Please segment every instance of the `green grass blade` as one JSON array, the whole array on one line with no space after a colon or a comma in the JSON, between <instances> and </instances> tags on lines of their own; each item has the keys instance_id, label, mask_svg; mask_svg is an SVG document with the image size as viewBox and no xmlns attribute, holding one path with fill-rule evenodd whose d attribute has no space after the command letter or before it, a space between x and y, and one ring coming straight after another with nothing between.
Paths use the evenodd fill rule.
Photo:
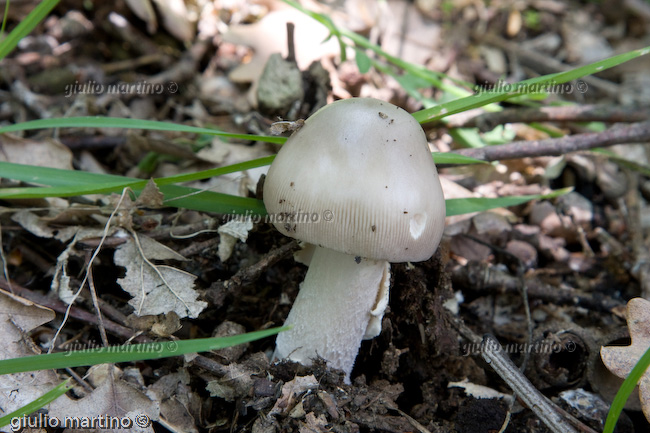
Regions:
<instances>
[{"instance_id":1,"label":"green grass blade","mask_svg":"<svg viewBox=\"0 0 650 433\"><path fill-rule=\"evenodd\" d=\"M566 194L572 190L572 188L565 188L551 192L550 194L540 195L512 196L493 198L472 198L450 199L446 199L446 215L451 216L475 212L480 212L496 208L514 206L525 203L532 200L548 199L557 197Z\"/></svg>"},{"instance_id":2,"label":"green grass blade","mask_svg":"<svg viewBox=\"0 0 650 433\"><path fill-rule=\"evenodd\" d=\"M267 214L266 209L262 201L252 198L235 196L221 193L206 191L201 191L191 188L173 185L160 186L160 190L164 195L165 204L173 207L219 214L245 214L255 216L263 216Z\"/></svg>"},{"instance_id":3,"label":"green grass blade","mask_svg":"<svg viewBox=\"0 0 650 433\"><path fill-rule=\"evenodd\" d=\"M25 182L46 185L51 187L4 188L0 190L0 199L16 199L75 196L89 194L121 193L124 188L131 188L137 195L145 186L148 181L139 179L120 176L24 165L4 162L0 162L0 176ZM229 166L183 175L173 176L156 180L159 184L167 205L194 210L215 213L248 213L254 215L265 215L266 211L260 200L174 185L168 183L192 180L198 180L270 164L271 156Z\"/></svg>"},{"instance_id":4,"label":"green grass blade","mask_svg":"<svg viewBox=\"0 0 650 433\"><path fill-rule=\"evenodd\" d=\"M551 85L564 83L611 68L636 58L650 53L650 46L615 56L564 72L557 73L529 79L518 83L512 84L512 88L518 88L519 90L507 92L503 91L499 92L487 91L445 103L413 113L414 117L421 123L436 121L444 117L471 109L481 107L488 104L502 101L514 96L529 93L531 88L542 86L546 84Z\"/></svg>"},{"instance_id":5,"label":"green grass blade","mask_svg":"<svg viewBox=\"0 0 650 433\"><path fill-rule=\"evenodd\" d=\"M52 402L68 391L72 387L70 384L71 379L69 378L58 385L51 390L24 406L0 418L0 427L3 427L9 424L13 418L21 417L32 413Z\"/></svg>"},{"instance_id":6,"label":"green grass blade","mask_svg":"<svg viewBox=\"0 0 650 433\"><path fill-rule=\"evenodd\" d=\"M226 337L157 342L151 343L131 344L82 350L30 356L26 357L2 360L0 362L0 374L6 374L49 369L69 368L109 363L129 362L178 356L191 353L203 352L225 348L249 342L268 337L289 329L289 327L279 327Z\"/></svg>"},{"instance_id":7,"label":"green grass blade","mask_svg":"<svg viewBox=\"0 0 650 433\"><path fill-rule=\"evenodd\" d=\"M92 116L88 117L74 117L64 118L42 119L18 123L0 128L0 133L49 128L115 128L169 131L212 135L230 138L255 141L262 141L270 143L281 144L286 141L286 137L254 135L223 132L219 130L207 128L202 128L179 124L157 121L137 119Z\"/></svg>"},{"instance_id":8,"label":"green grass blade","mask_svg":"<svg viewBox=\"0 0 650 433\"><path fill-rule=\"evenodd\" d=\"M4 59L16 46L18 42L30 33L50 12L54 7L58 4L59 0L44 0L36 6L10 33L0 44L0 60Z\"/></svg>"},{"instance_id":9,"label":"green grass blade","mask_svg":"<svg viewBox=\"0 0 650 433\"><path fill-rule=\"evenodd\" d=\"M470 157L469 157L451 152L437 152L432 154L434 160L436 164L460 164L464 165L475 164L489 164L488 162Z\"/></svg>"},{"instance_id":10,"label":"green grass blade","mask_svg":"<svg viewBox=\"0 0 650 433\"><path fill-rule=\"evenodd\" d=\"M644 373L650 365L650 346L635 365L617 392L611 406L604 426L603 433L613 433L616 424L620 415L629 397L637 385Z\"/></svg>"}]
</instances>

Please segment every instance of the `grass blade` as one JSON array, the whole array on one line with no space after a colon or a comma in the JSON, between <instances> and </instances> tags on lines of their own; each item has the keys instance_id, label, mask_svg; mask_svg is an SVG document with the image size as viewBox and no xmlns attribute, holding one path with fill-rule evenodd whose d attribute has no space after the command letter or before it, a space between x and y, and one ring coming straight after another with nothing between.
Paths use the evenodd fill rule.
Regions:
<instances>
[{"instance_id":1,"label":"grass blade","mask_svg":"<svg viewBox=\"0 0 650 433\"><path fill-rule=\"evenodd\" d=\"M611 68L636 58L650 53L650 46L645 48L631 51L580 67L567 71L533 78L511 85L513 89L520 89L515 91L487 92L480 93L455 100L413 113L414 117L421 123L436 121L444 117L471 109L478 108L491 103L499 102L518 95L529 93L531 88L538 88L546 84L551 85L564 83Z\"/></svg>"},{"instance_id":2,"label":"grass blade","mask_svg":"<svg viewBox=\"0 0 650 433\"><path fill-rule=\"evenodd\" d=\"M0 133L49 128L65 128L69 127L82 128L115 128L169 131L212 135L230 138L255 141L262 141L270 143L281 144L286 141L286 137L230 133L221 131L216 129L193 127L193 126L157 121L137 119L92 116L88 117L76 117L49 119L39 119L10 125L0 128Z\"/></svg>"},{"instance_id":3,"label":"grass blade","mask_svg":"<svg viewBox=\"0 0 650 433\"><path fill-rule=\"evenodd\" d=\"M617 392L611 406L604 426L603 433L613 433L617 421L629 397L634 390L644 373L650 365L650 346L632 369Z\"/></svg>"},{"instance_id":4,"label":"grass blade","mask_svg":"<svg viewBox=\"0 0 650 433\"><path fill-rule=\"evenodd\" d=\"M55 400L72 388L70 384L71 378L69 378L38 398L24 406L0 418L0 427L3 427L9 424L13 418L21 417L35 412L39 409L47 405Z\"/></svg>"},{"instance_id":5,"label":"grass blade","mask_svg":"<svg viewBox=\"0 0 650 433\"><path fill-rule=\"evenodd\" d=\"M37 5L11 32L0 44L0 60L4 59L16 46L18 42L30 33L50 12L54 7L58 4L59 0L44 0Z\"/></svg>"},{"instance_id":6,"label":"grass blade","mask_svg":"<svg viewBox=\"0 0 650 433\"><path fill-rule=\"evenodd\" d=\"M493 198L472 198L450 199L446 199L446 215L451 216L475 212L480 212L496 208L514 206L522 204L532 200L537 200L554 198L566 194L572 190L572 188L565 188L551 192L550 194L540 195L512 196Z\"/></svg>"},{"instance_id":7,"label":"grass blade","mask_svg":"<svg viewBox=\"0 0 650 433\"><path fill-rule=\"evenodd\" d=\"M6 374L49 369L69 368L94 365L105 363L118 363L170 357L225 348L253 341L274 335L290 328L286 327L279 327L232 336L215 338L208 338L123 345L39 355L4 360L0 361L0 374Z\"/></svg>"}]
</instances>

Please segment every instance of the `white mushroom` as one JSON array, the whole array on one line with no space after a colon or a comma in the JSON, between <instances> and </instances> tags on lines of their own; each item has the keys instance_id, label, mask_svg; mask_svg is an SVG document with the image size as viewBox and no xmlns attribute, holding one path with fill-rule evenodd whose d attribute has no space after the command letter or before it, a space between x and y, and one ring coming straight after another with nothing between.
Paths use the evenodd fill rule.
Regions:
<instances>
[{"instance_id":1,"label":"white mushroom","mask_svg":"<svg viewBox=\"0 0 650 433\"><path fill-rule=\"evenodd\" d=\"M276 228L284 234L316 246L310 261L307 274L285 324L294 328L278 335L275 358L287 358L308 365L318 356L324 358L330 367L344 370L348 382L362 339L377 337L381 330L381 319L387 303L390 280L390 262L415 262L429 259L438 247L444 229L445 203L438 175L422 128L408 112L387 102L366 98L353 98L332 103L319 110L285 143L270 168L264 184L264 203Z\"/></svg>"}]
</instances>

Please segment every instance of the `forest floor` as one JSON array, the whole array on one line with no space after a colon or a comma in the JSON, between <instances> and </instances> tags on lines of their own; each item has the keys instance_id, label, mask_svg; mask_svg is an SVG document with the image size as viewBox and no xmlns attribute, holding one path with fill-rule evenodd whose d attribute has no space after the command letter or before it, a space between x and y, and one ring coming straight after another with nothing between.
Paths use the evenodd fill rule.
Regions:
<instances>
[{"instance_id":1,"label":"forest floor","mask_svg":"<svg viewBox=\"0 0 650 433\"><path fill-rule=\"evenodd\" d=\"M270 338L210 353L116 365L110 375L106 366L49 371L36 388L3 381L2 389L16 389L26 402L70 374L78 381L63 403L49 408L50 416L145 413L155 422L142 431L222 432L499 432L551 432L481 355L493 347L485 333L495 337L539 394L528 395L535 401L543 395L552 401L551 411L580 431L601 431L608 408L622 380L607 371L600 357L601 346L630 344L625 305L632 297L650 299L649 231L650 155L646 142L609 147L613 154L584 151L555 156L523 157L481 165L439 168L447 199L542 194L568 186L574 190L556 199L532 201L522 205L448 217L445 236L436 254L427 262L392 264L390 303L377 338L363 342L349 383L319 360L312 367L268 362L275 342ZM0 65L0 126L36 119L94 115L167 121L237 133L269 135L272 122L304 118L332 100L359 96L381 98L414 113L429 101L453 96L436 88L421 88L416 99L404 89L418 87L414 76L393 77L375 68L361 74L352 50L342 63L335 38L321 45L328 32L314 20L276 1L200 0L184 5L167 0L115 2L63 1ZM291 258L298 245L263 221L241 234L217 230L230 216L132 203L111 231L93 263L95 302L88 289L81 292L65 324L66 303L85 280L86 266L118 201L117 195L3 201L0 217L5 275L0 287L58 314L26 330L34 351L48 351L57 328L62 327L54 351L101 346L103 327L110 343L224 336L282 325L307 270ZM524 0L516 2L362 1L303 2L307 8L327 14L339 25L364 35L392 56L486 89L563 70L650 45L650 5L643 1L562 2L550 0ZM0 161L153 179L232 164L277 153L277 145L172 132L98 128L66 128L1 135ZM496 118L470 118L484 113L480 109L450 117L448 123L424 124L432 149L447 153L466 142L457 126L476 126L474 133L489 144L575 135L592 130L577 108L595 106L601 126L650 120L650 55L553 91L544 102L502 103L508 110ZM149 242L153 259L189 273L189 314L181 314L162 298L151 302L168 314L138 312L133 233ZM194 188L252 197L267 166L190 184ZM287 54L287 21L295 24L294 57L302 74L296 82L277 85L291 73L262 74L272 52ZM619 419L618 432L649 431L636 393ZM572 102L563 117L530 120L525 115L562 102ZM11 2L7 29L19 23L38 2ZM15 299L1 295L0 330L11 326ZM5 391L0 411L15 407ZM100 307L104 320L98 324L95 304ZM3 178L3 188L21 185ZM2 359L26 353L4 351Z\"/></svg>"}]
</instances>

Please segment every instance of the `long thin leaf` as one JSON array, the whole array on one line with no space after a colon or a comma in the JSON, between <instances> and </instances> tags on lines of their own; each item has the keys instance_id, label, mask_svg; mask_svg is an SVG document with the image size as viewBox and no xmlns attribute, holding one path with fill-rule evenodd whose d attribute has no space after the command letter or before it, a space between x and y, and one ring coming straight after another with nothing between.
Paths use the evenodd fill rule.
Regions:
<instances>
[{"instance_id":1,"label":"long thin leaf","mask_svg":"<svg viewBox=\"0 0 650 433\"><path fill-rule=\"evenodd\" d=\"M22 20L0 44L0 60L4 59L16 46L18 42L30 33L49 13L54 7L58 4L59 0L43 0Z\"/></svg>"},{"instance_id":2,"label":"long thin leaf","mask_svg":"<svg viewBox=\"0 0 650 433\"><path fill-rule=\"evenodd\" d=\"M0 360L0 374L6 374L49 369L69 368L109 363L129 362L170 357L225 348L249 342L268 337L289 329L289 327L279 327L232 336L215 338L209 338L124 345L39 355L4 360Z\"/></svg>"},{"instance_id":3,"label":"long thin leaf","mask_svg":"<svg viewBox=\"0 0 650 433\"><path fill-rule=\"evenodd\" d=\"M278 144L282 144L286 141L286 137L254 135L244 134L230 133L208 128L202 128L166 122L148 120L91 116L89 117L77 117L46 119L41 119L10 125L0 128L0 133L49 128L64 128L68 127L85 128L117 128L170 131L212 135L245 140L257 141L261 141Z\"/></svg>"},{"instance_id":4,"label":"long thin leaf","mask_svg":"<svg viewBox=\"0 0 650 433\"><path fill-rule=\"evenodd\" d=\"M0 176L25 182L51 186L49 187L5 188L0 190L0 199L17 199L74 196L99 193L121 193L124 188L131 188L137 195L145 186L148 181L139 179L120 176L24 165L4 162L0 162ZM189 179L183 175L160 179L160 190L164 195L165 203L170 206L206 212L225 214L229 213L259 215L266 215L266 210L260 200L174 185L169 185L172 181L204 179L213 175L221 175L268 164L272 156L229 166L193 173Z\"/></svg>"},{"instance_id":5,"label":"long thin leaf","mask_svg":"<svg viewBox=\"0 0 650 433\"><path fill-rule=\"evenodd\" d=\"M496 208L514 206L522 204L532 200L548 199L557 197L566 194L572 190L572 188L565 188L551 192L550 194L540 195L510 196L494 198L472 198L446 199L446 215L451 216L475 212L480 212Z\"/></svg>"},{"instance_id":6,"label":"long thin leaf","mask_svg":"<svg viewBox=\"0 0 650 433\"><path fill-rule=\"evenodd\" d=\"M613 433L617 421L629 397L634 390L643 375L650 365L650 349L649 347L632 369L629 374L620 387L617 392L611 406L604 426L603 433Z\"/></svg>"},{"instance_id":7,"label":"long thin leaf","mask_svg":"<svg viewBox=\"0 0 650 433\"><path fill-rule=\"evenodd\" d=\"M529 79L512 85L513 89L518 88L522 90L506 92L502 91L488 91L448 102L412 114L421 123L425 123L435 121L447 116L483 106L491 103L503 101L511 97L528 92L523 90L541 86L545 84L560 84L602 71L629 61L633 59L650 53L650 46L645 48L631 51L564 72L557 73Z\"/></svg>"},{"instance_id":8,"label":"long thin leaf","mask_svg":"<svg viewBox=\"0 0 650 433\"><path fill-rule=\"evenodd\" d=\"M70 383L71 377L58 385L46 393L24 406L0 418L0 427L4 427L10 423L12 419L21 417L24 415L28 415L36 411L52 402L68 391L71 387Z\"/></svg>"}]
</instances>

